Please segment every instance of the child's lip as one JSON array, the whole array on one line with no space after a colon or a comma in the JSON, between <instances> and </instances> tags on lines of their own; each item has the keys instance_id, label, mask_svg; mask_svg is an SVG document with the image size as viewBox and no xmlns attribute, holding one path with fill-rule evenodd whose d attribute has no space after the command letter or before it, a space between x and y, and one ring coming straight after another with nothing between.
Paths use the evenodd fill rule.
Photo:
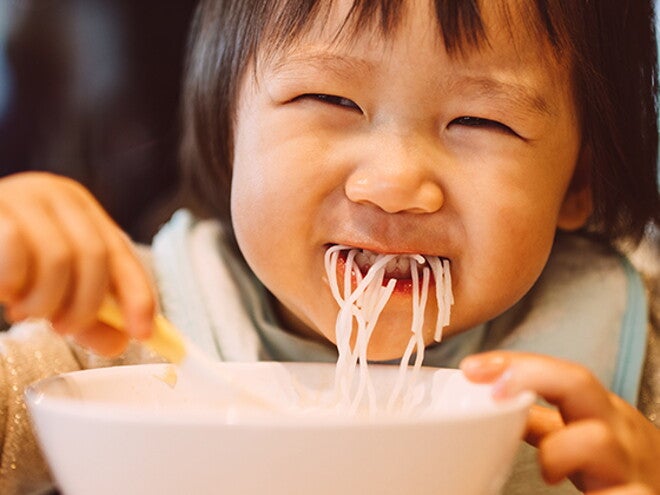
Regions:
<instances>
[{"instance_id":1,"label":"child's lip","mask_svg":"<svg viewBox=\"0 0 660 495\"><path fill-rule=\"evenodd\" d=\"M337 243L328 243L324 245L326 250L331 247L339 245L344 246L348 248L369 251L378 254L385 254L406 255L419 254L423 256L434 256L445 259L450 259L445 257L422 252L418 249L411 247L400 245L402 246L391 247L378 244L369 245L365 244L353 244L349 242L339 242Z\"/></svg>"},{"instance_id":2,"label":"child's lip","mask_svg":"<svg viewBox=\"0 0 660 495\"><path fill-rule=\"evenodd\" d=\"M352 244L349 242L341 242L337 243L327 243L323 246L325 250L338 245L344 246L348 249L354 249L368 251L377 254L412 255L420 255L423 257L435 257L443 260L447 260L451 262L451 258L438 254L426 253L418 249L411 247L399 246L390 248L383 246L377 246L379 247L357 244Z\"/></svg>"}]
</instances>

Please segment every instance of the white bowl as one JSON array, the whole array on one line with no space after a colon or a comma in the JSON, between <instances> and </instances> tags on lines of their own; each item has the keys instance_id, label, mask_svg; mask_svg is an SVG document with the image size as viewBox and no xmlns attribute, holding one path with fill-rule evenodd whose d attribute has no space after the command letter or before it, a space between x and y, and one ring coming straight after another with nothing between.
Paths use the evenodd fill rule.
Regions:
<instances>
[{"instance_id":1,"label":"white bowl","mask_svg":"<svg viewBox=\"0 0 660 495\"><path fill-rule=\"evenodd\" d=\"M258 411L245 407L227 407L220 392L217 397L200 397L183 378L173 386L170 365L139 365L90 370L65 374L40 381L27 389L26 398L37 436L58 485L65 495L145 494L322 495L413 494L481 495L497 493L507 476L523 432L528 409L535 397L525 393L511 400L495 403L490 396L490 386L470 384L458 370L422 368L418 382L427 396L415 414L348 415L321 408L303 413ZM225 370L251 386L269 390L294 402L302 397L309 402L315 391L332 389L336 367L331 364L288 363L222 364ZM398 374L395 366L369 366L377 394L387 394Z\"/></svg>"}]
</instances>

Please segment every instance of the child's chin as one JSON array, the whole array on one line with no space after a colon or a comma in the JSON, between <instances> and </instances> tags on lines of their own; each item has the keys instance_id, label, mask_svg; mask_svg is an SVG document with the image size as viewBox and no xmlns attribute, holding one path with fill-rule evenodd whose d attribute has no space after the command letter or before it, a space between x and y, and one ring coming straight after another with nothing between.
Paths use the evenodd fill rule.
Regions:
<instances>
[{"instance_id":1,"label":"child's chin","mask_svg":"<svg viewBox=\"0 0 660 495\"><path fill-rule=\"evenodd\" d=\"M379 362L400 361L405 351L405 348L399 349L384 349L369 350L368 355L368 360L371 362Z\"/></svg>"},{"instance_id":2,"label":"child's chin","mask_svg":"<svg viewBox=\"0 0 660 495\"><path fill-rule=\"evenodd\" d=\"M397 361L401 359L404 354L409 343L409 339L410 335L407 334L405 340L402 339L396 342L392 342L391 339L384 339L385 341L379 340L377 335L374 332L368 348L367 356L369 361ZM425 342L425 348L429 343L430 342Z\"/></svg>"}]
</instances>

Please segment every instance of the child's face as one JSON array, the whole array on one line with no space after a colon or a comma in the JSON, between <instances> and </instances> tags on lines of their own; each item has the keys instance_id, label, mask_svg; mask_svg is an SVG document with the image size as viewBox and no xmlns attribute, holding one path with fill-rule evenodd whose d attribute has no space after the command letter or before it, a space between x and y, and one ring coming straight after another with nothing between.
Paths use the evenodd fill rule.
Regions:
<instances>
[{"instance_id":1,"label":"child's face","mask_svg":"<svg viewBox=\"0 0 660 495\"><path fill-rule=\"evenodd\" d=\"M483 12L489 42L481 51L469 50L464 58L446 54L431 10L422 2L411 2L408 14L389 40L370 30L348 44L330 42L352 2L340 1L329 20L282 55L257 67L258 81L249 70L242 85L236 122L232 199L233 222L241 250L252 269L277 299L277 307L285 323L295 331L334 340L337 305L331 295L324 267L324 252L335 243L387 253L421 253L450 259L455 303L445 336L464 331L503 312L521 298L535 282L547 260L557 225L570 224L576 211L566 212L562 205L579 155L580 139L568 69L557 64L548 47L535 36L523 31L512 38L504 23L492 12ZM411 292L395 291L380 318L369 347L370 359L400 358L410 337ZM437 307L431 296L426 310L425 339L431 344Z\"/></svg>"}]
</instances>

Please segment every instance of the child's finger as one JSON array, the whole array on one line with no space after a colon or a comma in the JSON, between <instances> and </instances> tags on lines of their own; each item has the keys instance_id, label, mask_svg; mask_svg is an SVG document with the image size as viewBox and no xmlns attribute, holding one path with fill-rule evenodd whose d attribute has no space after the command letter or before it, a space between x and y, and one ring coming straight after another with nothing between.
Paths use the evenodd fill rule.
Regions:
<instances>
[{"instance_id":1,"label":"child's finger","mask_svg":"<svg viewBox=\"0 0 660 495\"><path fill-rule=\"evenodd\" d=\"M98 322L89 328L74 335L73 338L78 344L94 352L94 353L108 357L115 357L119 355L126 349L129 339L126 333L113 328L100 322Z\"/></svg>"},{"instance_id":2,"label":"child's finger","mask_svg":"<svg viewBox=\"0 0 660 495\"><path fill-rule=\"evenodd\" d=\"M76 333L90 326L96 319L96 313L101 302L108 290L108 252L104 239L97 226L88 213L88 209L70 197L63 197L54 202L52 206L55 216L75 250L74 261L75 283L71 284L70 291L64 303L53 319L53 325L59 333Z\"/></svg>"},{"instance_id":3,"label":"child's finger","mask_svg":"<svg viewBox=\"0 0 660 495\"><path fill-rule=\"evenodd\" d=\"M48 318L52 317L62 304L71 282L72 274L73 253L72 248L68 240L53 218L50 210L37 202L29 202L18 208L12 208L11 213L18 222L25 239L28 251L32 253L29 280L29 285L25 288L21 298L9 307L9 316L15 320L29 317L41 317Z\"/></svg>"},{"instance_id":4,"label":"child's finger","mask_svg":"<svg viewBox=\"0 0 660 495\"><path fill-rule=\"evenodd\" d=\"M110 287L124 315L128 332L135 338L146 338L151 334L154 315L156 307L154 291L144 268L138 259L128 239L118 228L114 228L114 232L106 234L106 240L109 246L109 261L110 265L109 280Z\"/></svg>"},{"instance_id":5,"label":"child's finger","mask_svg":"<svg viewBox=\"0 0 660 495\"><path fill-rule=\"evenodd\" d=\"M28 284L30 258L26 241L17 222L9 210L0 205L0 302L11 303L18 299Z\"/></svg>"},{"instance_id":6,"label":"child's finger","mask_svg":"<svg viewBox=\"0 0 660 495\"><path fill-rule=\"evenodd\" d=\"M569 424L561 430L547 436L539 444L539 458L544 478L552 484L579 472L583 480L599 480L600 486L608 486L618 484L628 480L631 473L626 473L626 468L630 463L626 462L626 453L614 436L612 429L605 422L598 420L585 420Z\"/></svg>"},{"instance_id":7,"label":"child's finger","mask_svg":"<svg viewBox=\"0 0 660 495\"><path fill-rule=\"evenodd\" d=\"M154 292L146 271L138 259L128 238L107 214L88 191L72 183L72 192L78 196L79 200L90 204L89 213L98 227L107 248L109 287L122 310L126 323L126 331L135 338L144 338L150 335L156 306Z\"/></svg>"},{"instance_id":8,"label":"child's finger","mask_svg":"<svg viewBox=\"0 0 660 495\"><path fill-rule=\"evenodd\" d=\"M112 267L110 274L110 285L126 321L127 330L132 336L142 339L151 335L156 306L154 292L142 266L128 247L121 248L115 247L115 249L121 249L121 254L111 257Z\"/></svg>"},{"instance_id":9,"label":"child's finger","mask_svg":"<svg viewBox=\"0 0 660 495\"><path fill-rule=\"evenodd\" d=\"M495 382L495 394L500 397L512 396L524 390L532 390L554 405L558 406L565 421L573 421L591 417L605 419L611 417L613 410L608 393L591 372L579 365L555 358L537 354L501 351L494 351L468 357L461 364L461 368L470 380L484 382Z\"/></svg>"},{"instance_id":10,"label":"child's finger","mask_svg":"<svg viewBox=\"0 0 660 495\"><path fill-rule=\"evenodd\" d=\"M468 356L460 362L460 368L469 380L478 383L490 383L501 377L511 364L513 353L502 351L492 351Z\"/></svg>"},{"instance_id":11,"label":"child's finger","mask_svg":"<svg viewBox=\"0 0 660 495\"><path fill-rule=\"evenodd\" d=\"M525 440L532 445L537 447L543 438L552 433L557 431L565 426L560 414L556 411L542 406L533 405L528 414Z\"/></svg>"}]
</instances>

